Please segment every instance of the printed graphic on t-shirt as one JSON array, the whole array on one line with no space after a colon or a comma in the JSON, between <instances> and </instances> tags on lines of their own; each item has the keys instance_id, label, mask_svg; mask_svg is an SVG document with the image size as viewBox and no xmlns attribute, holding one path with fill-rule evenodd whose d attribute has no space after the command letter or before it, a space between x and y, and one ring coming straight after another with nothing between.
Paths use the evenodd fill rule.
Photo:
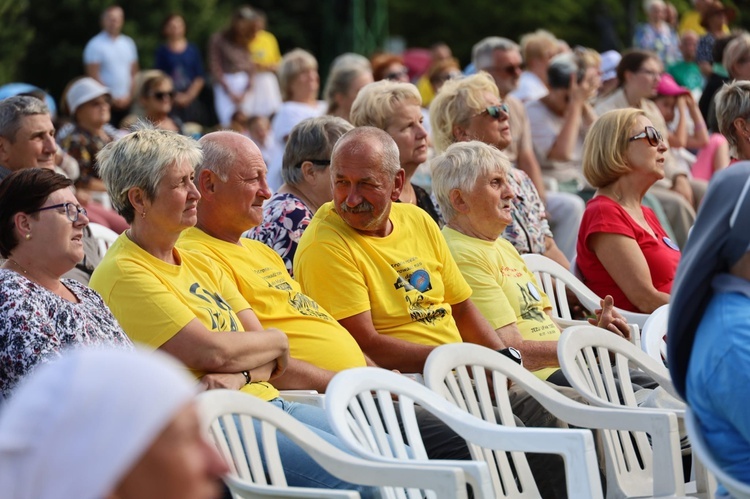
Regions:
<instances>
[{"instance_id":1,"label":"printed graphic on t-shirt","mask_svg":"<svg viewBox=\"0 0 750 499\"><path fill-rule=\"evenodd\" d=\"M321 318L325 320L334 320L326 311L320 309L319 304L304 294L294 290L287 280L290 278L288 274L271 267L266 267L262 269L255 270L255 273L264 280L269 288L273 288L287 292L287 300L290 305L302 315Z\"/></svg>"},{"instance_id":2,"label":"printed graphic on t-shirt","mask_svg":"<svg viewBox=\"0 0 750 499\"><path fill-rule=\"evenodd\" d=\"M203 288L199 283L195 282L190 286L189 290L191 294L206 303L206 305L199 307L205 310L211 319L211 331L240 331L239 325L236 319L236 315L232 313L232 308L219 294Z\"/></svg>"},{"instance_id":3,"label":"printed graphic on t-shirt","mask_svg":"<svg viewBox=\"0 0 750 499\"><path fill-rule=\"evenodd\" d=\"M432 289L430 274L424 267L418 257L412 257L407 260L390 265L399 273L394 284L395 289L403 289L405 293L404 298L408 306L410 316L413 321L431 325L435 325L440 320L447 316L448 312L443 306L437 306L428 299L422 293Z\"/></svg>"}]
</instances>

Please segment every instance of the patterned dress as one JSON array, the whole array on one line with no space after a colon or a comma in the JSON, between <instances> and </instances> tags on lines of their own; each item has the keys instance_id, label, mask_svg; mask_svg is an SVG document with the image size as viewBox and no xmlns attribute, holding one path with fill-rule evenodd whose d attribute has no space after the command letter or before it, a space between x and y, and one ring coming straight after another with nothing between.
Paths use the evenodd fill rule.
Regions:
<instances>
[{"instance_id":1,"label":"patterned dress","mask_svg":"<svg viewBox=\"0 0 750 499\"><path fill-rule=\"evenodd\" d=\"M278 253L284 262L289 273L293 276L292 265L299 240L310 222L314 214L301 199L290 193L277 193L264 204L263 221L260 225L247 231L243 236L262 242Z\"/></svg>"},{"instance_id":2,"label":"patterned dress","mask_svg":"<svg viewBox=\"0 0 750 499\"><path fill-rule=\"evenodd\" d=\"M112 346L132 349L132 344L98 294L74 280L62 279L66 287L79 299L80 303L71 303L12 270L0 269L0 399L7 398L22 378L29 374L37 365L58 358L66 348L78 346Z\"/></svg>"}]
</instances>

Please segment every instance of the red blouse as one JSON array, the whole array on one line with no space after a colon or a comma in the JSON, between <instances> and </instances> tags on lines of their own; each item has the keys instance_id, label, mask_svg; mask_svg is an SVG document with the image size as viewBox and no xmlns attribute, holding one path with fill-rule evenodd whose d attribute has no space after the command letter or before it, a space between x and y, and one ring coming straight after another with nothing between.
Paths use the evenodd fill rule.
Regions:
<instances>
[{"instance_id":1,"label":"red blouse","mask_svg":"<svg viewBox=\"0 0 750 499\"><path fill-rule=\"evenodd\" d=\"M587 203L579 231L577 245L576 265L586 285L599 296L612 295L616 306L629 311L640 312L626 297L624 293L617 285L589 246L589 236L596 233L608 233L625 235L635 240L643 253L648 265L653 286L661 292L670 293L672 285L680 258L679 248L671 241L652 210L646 207L642 207L645 219L657 237L655 238L644 229L615 201L605 196L596 196Z\"/></svg>"}]
</instances>

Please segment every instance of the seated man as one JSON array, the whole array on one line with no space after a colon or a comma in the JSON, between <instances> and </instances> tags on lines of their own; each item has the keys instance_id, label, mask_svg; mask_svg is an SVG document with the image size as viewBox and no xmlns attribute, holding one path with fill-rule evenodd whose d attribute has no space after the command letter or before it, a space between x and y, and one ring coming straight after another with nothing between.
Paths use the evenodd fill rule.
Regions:
<instances>
[{"instance_id":1,"label":"seated man","mask_svg":"<svg viewBox=\"0 0 750 499\"><path fill-rule=\"evenodd\" d=\"M289 341L290 359L285 373L273 381L275 387L285 389L314 389L323 393L335 372L345 369L375 364L365 357L355 340L334 318L313 300L302 293L299 284L291 278L278 254L263 243L241 237L242 233L262 221L262 203L271 196L265 179L267 170L260 152L250 139L237 133L222 131L206 135L200 141L204 160L196 167L196 184L202 196L198 204L197 226L186 230L178 242L178 248L194 250L209 256L233 282L250 305L263 326L277 328L285 332ZM434 459L471 459L464 440L439 420L426 411L417 408L416 414L428 456ZM326 127L322 121L317 126Z\"/></svg>"},{"instance_id":2,"label":"seated man","mask_svg":"<svg viewBox=\"0 0 750 499\"><path fill-rule=\"evenodd\" d=\"M506 156L495 148L478 141L452 144L444 153L431 160L433 189L446 221L443 234L461 272L473 291L472 300L505 343L520 350L524 359L524 366L541 379L558 385L571 386L558 366L557 345L561 330L549 315L551 305L546 295L538 286L534 275L529 271L520 255L510 243L499 236L512 219L511 211L512 189L507 179L511 166ZM613 308L613 299L607 295L596 320L589 321L625 338L629 336L628 324Z\"/></svg>"}]
</instances>

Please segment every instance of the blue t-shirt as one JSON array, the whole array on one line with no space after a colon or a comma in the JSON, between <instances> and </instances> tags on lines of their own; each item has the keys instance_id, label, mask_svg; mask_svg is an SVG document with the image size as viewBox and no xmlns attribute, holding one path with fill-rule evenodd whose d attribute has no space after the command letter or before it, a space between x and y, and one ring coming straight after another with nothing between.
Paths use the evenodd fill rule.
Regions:
<instances>
[{"instance_id":1,"label":"blue t-shirt","mask_svg":"<svg viewBox=\"0 0 750 499\"><path fill-rule=\"evenodd\" d=\"M189 43L186 48L182 53L177 53L170 51L166 45L160 45L157 49L155 56L155 68L163 71L169 75L173 81L175 90L179 92L185 91L197 77L204 77L205 73L200 52L194 44Z\"/></svg>"}]
</instances>

